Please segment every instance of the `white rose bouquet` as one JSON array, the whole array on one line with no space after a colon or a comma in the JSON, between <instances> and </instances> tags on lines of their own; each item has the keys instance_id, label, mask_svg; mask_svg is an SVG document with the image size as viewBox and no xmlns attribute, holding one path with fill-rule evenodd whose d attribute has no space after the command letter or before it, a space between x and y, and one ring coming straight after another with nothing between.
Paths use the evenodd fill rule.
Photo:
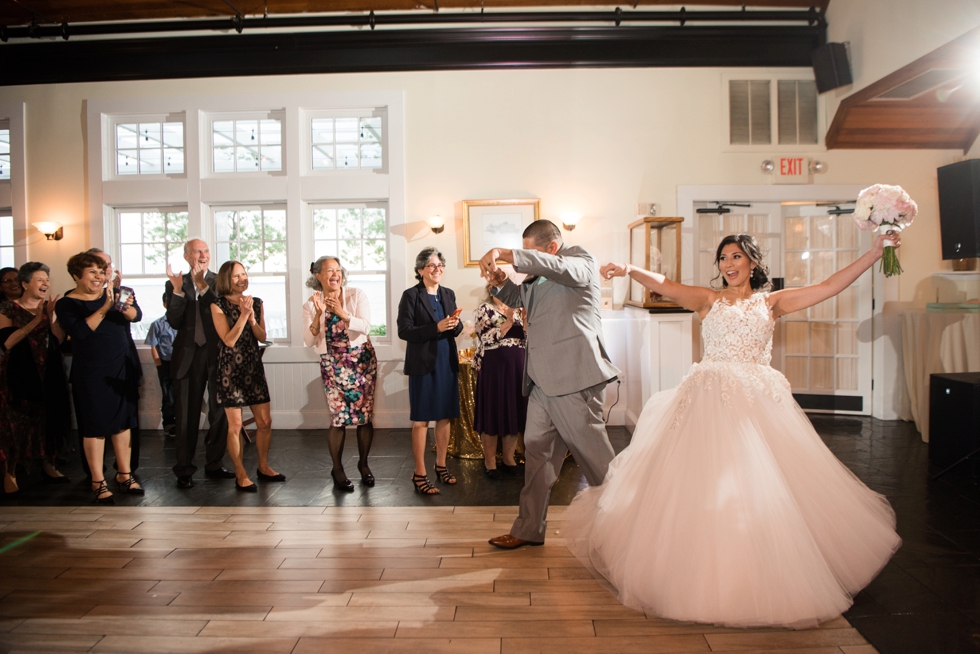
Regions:
<instances>
[{"instance_id":1,"label":"white rose bouquet","mask_svg":"<svg viewBox=\"0 0 980 654\"><path fill-rule=\"evenodd\" d=\"M861 191L858 196L853 217L859 229L870 231L886 230L886 232L899 232L910 225L917 213L917 205L900 186L876 184ZM886 277L901 274L902 270L893 246L885 246L880 267Z\"/></svg>"}]
</instances>

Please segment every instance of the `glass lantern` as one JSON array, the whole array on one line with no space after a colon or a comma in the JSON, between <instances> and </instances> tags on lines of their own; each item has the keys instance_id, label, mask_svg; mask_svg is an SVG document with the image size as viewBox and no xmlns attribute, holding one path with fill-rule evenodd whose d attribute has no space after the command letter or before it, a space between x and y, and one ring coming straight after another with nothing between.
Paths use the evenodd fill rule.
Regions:
<instances>
[{"instance_id":1,"label":"glass lantern","mask_svg":"<svg viewBox=\"0 0 980 654\"><path fill-rule=\"evenodd\" d=\"M630 237L630 264L654 272L661 273L672 281L681 282L681 229L682 217L664 217L648 216L629 225ZM686 311L675 302L648 289L636 281L630 280L629 296L624 304L648 309L652 312L671 312Z\"/></svg>"}]
</instances>

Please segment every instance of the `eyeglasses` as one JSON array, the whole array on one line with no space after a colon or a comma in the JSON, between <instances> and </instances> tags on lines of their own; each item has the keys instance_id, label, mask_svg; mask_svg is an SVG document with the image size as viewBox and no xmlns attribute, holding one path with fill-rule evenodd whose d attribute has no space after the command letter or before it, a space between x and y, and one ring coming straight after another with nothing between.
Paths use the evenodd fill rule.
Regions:
<instances>
[{"instance_id":1,"label":"eyeglasses","mask_svg":"<svg viewBox=\"0 0 980 654\"><path fill-rule=\"evenodd\" d=\"M445 269L445 264L437 264L432 263L424 265L424 268L429 269L434 271L436 270Z\"/></svg>"}]
</instances>

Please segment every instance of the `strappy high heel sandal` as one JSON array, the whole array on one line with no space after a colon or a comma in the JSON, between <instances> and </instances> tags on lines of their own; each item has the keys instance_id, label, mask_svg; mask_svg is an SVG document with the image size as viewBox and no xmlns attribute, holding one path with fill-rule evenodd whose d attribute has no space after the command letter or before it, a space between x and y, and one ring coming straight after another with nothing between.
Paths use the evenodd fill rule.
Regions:
<instances>
[{"instance_id":1,"label":"strappy high heel sandal","mask_svg":"<svg viewBox=\"0 0 980 654\"><path fill-rule=\"evenodd\" d=\"M141 487L137 485L138 483L132 472L121 473L117 472L115 478L115 482L123 493L130 495L144 496L145 490ZM119 476L127 476L124 480L120 481Z\"/></svg>"},{"instance_id":2,"label":"strappy high heel sandal","mask_svg":"<svg viewBox=\"0 0 980 654\"><path fill-rule=\"evenodd\" d=\"M97 488L92 490L95 496L95 503L103 505L111 505L115 504L115 500L108 488L107 482L104 478L103 480L93 480L92 485L98 484Z\"/></svg>"},{"instance_id":3,"label":"strappy high heel sandal","mask_svg":"<svg viewBox=\"0 0 980 654\"><path fill-rule=\"evenodd\" d=\"M431 485L426 475L413 474L412 479L416 492L426 495L432 495L441 493L438 489Z\"/></svg>"},{"instance_id":4,"label":"strappy high heel sandal","mask_svg":"<svg viewBox=\"0 0 980 654\"><path fill-rule=\"evenodd\" d=\"M446 466L440 466L436 465L434 468L436 474L441 484L451 485L455 484L457 480L454 475L451 474Z\"/></svg>"}]
</instances>

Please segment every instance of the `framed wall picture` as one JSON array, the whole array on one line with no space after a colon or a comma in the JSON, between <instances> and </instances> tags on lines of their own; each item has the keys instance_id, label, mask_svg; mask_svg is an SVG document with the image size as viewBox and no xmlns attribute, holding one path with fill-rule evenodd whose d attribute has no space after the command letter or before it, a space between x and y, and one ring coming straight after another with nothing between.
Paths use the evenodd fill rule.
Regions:
<instances>
[{"instance_id":1,"label":"framed wall picture","mask_svg":"<svg viewBox=\"0 0 980 654\"><path fill-rule=\"evenodd\" d=\"M477 267L481 257L493 248L513 249L522 247L522 233L529 224L540 217L540 199L512 199L508 200L463 200L463 227L464 267Z\"/></svg>"}]
</instances>

